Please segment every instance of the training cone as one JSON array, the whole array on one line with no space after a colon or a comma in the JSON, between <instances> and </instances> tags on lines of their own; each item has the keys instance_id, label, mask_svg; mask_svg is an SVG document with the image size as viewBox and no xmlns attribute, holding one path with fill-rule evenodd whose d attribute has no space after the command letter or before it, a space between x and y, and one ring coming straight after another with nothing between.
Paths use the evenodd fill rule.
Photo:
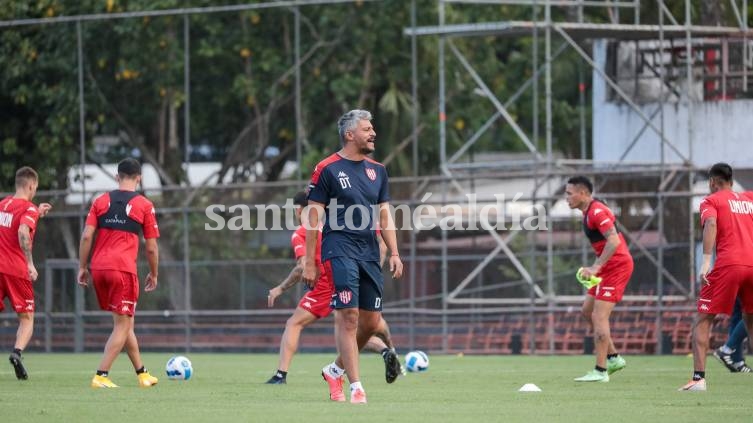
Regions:
<instances>
[{"instance_id":1,"label":"training cone","mask_svg":"<svg viewBox=\"0 0 753 423\"><path fill-rule=\"evenodd\" d=\"M519 390L519 392L541 392L541 389L536 385L532 383L525 383Z\"/></svg>"}]
</instances>

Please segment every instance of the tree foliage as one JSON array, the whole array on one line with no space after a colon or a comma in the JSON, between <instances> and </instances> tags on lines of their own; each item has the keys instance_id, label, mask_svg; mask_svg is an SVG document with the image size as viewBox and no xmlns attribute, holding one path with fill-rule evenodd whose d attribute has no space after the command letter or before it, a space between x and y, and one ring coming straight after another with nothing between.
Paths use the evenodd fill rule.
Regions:
<instances>
[{"instance_id":1,"label":"tree foliage","mask_svg":"<svg viewBox=\"0 0 753 423\"><path fill-rule=\"evenodd\" d=\"M140 151L143 160L156 166L164 184L180 184L186 181L182 164L187 145L206 147L222 164L221 173L237 181L279 179L284 161L295 159L296 141L294 33L295 10L288 8L265 9L189 16L190 93L184 90L184 17L170 16L88 21L82 22L85 115L84 136L88 161L108 160L93 149L92 139L97 136L116 136L122 148L117 153ZM410 39L402 34L410 24L410 1L387 0L334 5L301 7L301 53L303 178L312 164L339 147L334 122L341 112L357 107L374 110L379 137L377 158L383 158L400 146L412 131ZM14 167L29 163L42 171L42 188L67 188L67 168L79 161L78 85L75 23L62 23L0 28L0 105L4 118L0 123L0 188L9 190ZM453 41L497 97L507 100L532 74L534 40L530 37L505 38L489 36L457 39ZM236 2L164 0L35 0L27 2L0 0L0 20L211 6ZM479 93L475 83L448 50L446 59L448 148L450 155L496 111L490 101ZM578 72L584 72L587 92L591 73L570 49L552 64L554 104L555 149L570 157L579 155L579 99ZM418 104L421 126L418 169L422 174L437 173L438 151L438 39L428 36L418 41ZM446 22L455 23L533 19L531 6L449 4L446 10ZM509 124L499 119L471 151L521 151L526 150ZM530 87L508 110L531 139L534 133L534 99ZM692 18L707 21L710 14L730 23L731 10L705 0L693 2ZM417 0L418 25L435 25L438 19L436 0ZM409 147L396 155L389 168L392 175L408 175L413 173ZM586 8L585 21L606 23L615 18L613 11ZM539 79L538 139L532 141L543 149L543 79ZM654 23L658 15L656 2L642 2L641 22ZM554 19L573 19L574 8L554 7ZM666 6L682 21L684 1L669 1ZM186 140L184 115L190 94L190 140ZM543 63L543 33L537 46L539 64ZM628 9L618 18L623 22L633 22ZM554 36L554 49L562 41ZM543 18L543 6L535 11Z\"/></svg>"}]
</instances>

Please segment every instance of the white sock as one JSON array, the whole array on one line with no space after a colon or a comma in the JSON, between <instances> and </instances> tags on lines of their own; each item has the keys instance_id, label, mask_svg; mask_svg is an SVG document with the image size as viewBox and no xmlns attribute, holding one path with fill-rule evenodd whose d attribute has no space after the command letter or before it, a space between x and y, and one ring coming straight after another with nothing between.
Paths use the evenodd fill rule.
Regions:
<instances>
[{"instance_id":1,"label":"white sock","mask_svg":"<svg viewBox=\"0 0 753 423\"><path fill-rule=\"evenodd\" d=\"M350 384L350 391L353 392L358 389L363 390L363 389L362 385L360 381L355 382Z\"/></svg>"},{"instance_id":2,"label":"white sock","mask_svg":"<svg viewBox=\"0 0 753 423\"><path fill-rule=\"evenodd\" d=\"M341 368L334 362L324 367L323 371L327 372L330 376L337 378L341 377L345 372L345 370Z\"/></svg>"},{"instance_id":3,"label":"white sock","mask_svg":"<svg viewBox=\"0 0 753 423\"><path fill-rule=\"evenodd\" d=\"M736 350L729 348L725 343L720 349L721 352L725 354L731 354Z\"/></svg>"},{"instance_id":4,"label":"white sock","mask_svg":"<svg viewBox=\"0 0 753 423\"><path fill-rule=\"evenodd\" d=\"M733 366L737 368L738 368L745 364L745 361L739 361L734 363L733 362Z\"/></svg>"}]
</instances>

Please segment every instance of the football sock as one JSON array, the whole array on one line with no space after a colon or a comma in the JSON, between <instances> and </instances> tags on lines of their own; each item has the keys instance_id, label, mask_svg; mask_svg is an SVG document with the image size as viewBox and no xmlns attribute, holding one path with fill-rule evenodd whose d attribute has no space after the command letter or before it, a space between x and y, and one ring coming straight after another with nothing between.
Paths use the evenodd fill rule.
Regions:
<instances>
[{"instance_id":1,"label":"football sock","mask_svg":"<svg viewBox=\"0 0 753 423\"><path fill-rule=\"evenodd\" d=\"M355 382L350 384L350 391L353 392L358 389L363 390L363 389L362 385L360 381Z\"/></svg>"},{"instance_id":2,"label":"football sock","mask_svg":"<svg viewBox=\"0 0 753 423\"><path fill-rule=\"evenodd\" d=\"M22 350L18 348L14 348L13 352L19 355L20 356L22 352Z\"/></svg>"},{"instance_id":3,"label":"football sock","mask_svg":"<svg viewBox=\"0 0 753 423\"><path fill-rule=\"evenodd\" d=\"M595 367L595 370L600 372L604 372L608 369L598 366L597 364Z\"/></svg>"},{"instance_id":4,"label":"football sock","mask_svg":"<svg viewBox=\"0 0 753 423\"><path fill-rule=\"evenodd\" d=\"M610 359L615 358L620 355L618 354L620 353L616 353L612 354L607 354L607 359Z\"/></svg>"},{"instance_id":5,"label":"football sock","mask_svg":"<svg viewBox=\"0 0 753 423\"><path fill-rule=\"evenodd\" d=\"M96 373L97 376L108 377L109 373L109 371L97 370Z\"/></svg>"},{"instance_id":6,"label":"football sock","mask_svg":"<svg viewBox=\"0 0 753 423\"><path fill-rule=\"evenodd\" d=\"M743 361L739 361L734 363L733 364L734 367L738 368L744 365L745 363L744 359Z\"/></svg>"},{"instance_id":7,"label":"football sock","mask_svg":"<svg viewBox=\"0 0 753 423\"><path fill-rule=\"evenodd\" d=\"M278 369L276 373L273 377L273 378L280 379L286 379L287 372Z\"/></svg>"},{"instance_id":8,"label":"football sock","mask_svg":"<svg viewBox=\"0 0 753 423\"><path fill-rule=\"evenodd\" d=\"M338 377L342 376L345 372L345 370L341 368L335 363L333 361L328 367L329 372L332 376L337 377Z\"/></svg>"},{"instance_id":9,"label":"football sock","mask_svg":"<svg viewBox=\"0 0 753 423\"><path fill-rule=\"evenodd\" d=\"M736 350L729 347L726 344L721 347L720 346L720 351L725 354L731 354Z\"/></svg>"},{"instance_id":10,"label":"football sock","mask_svg":"<svg viewBox=\"0 0 753 423\"><path fill-rule=\"evenodd\" d=\"M694 371L692 379L695 381L697 381L705 378L705 371L696 371L698 370Z\"/></svg>"},{"instance_id":11,"label":"football sock","mask_svg":"<svg viewBox=\"0 0 753 423\"><path fill-rule=\"evenodd\" d=\"M391 349L387 348L385 348L381 350L381 354L383 358L387 353L391 351Z\"/></svg>"},{"instance_id":12,"label":"football sock","mask_svg":"<svg viewBox=\"0 0 753 423\"><path fill-rule=\"evenodd\" d=\"M138 369L135 370L135 371L137 375L140 374L145 373L148 371L144 368L146 367L142 365L142 367Z\"/></svg>"}]
</instances>

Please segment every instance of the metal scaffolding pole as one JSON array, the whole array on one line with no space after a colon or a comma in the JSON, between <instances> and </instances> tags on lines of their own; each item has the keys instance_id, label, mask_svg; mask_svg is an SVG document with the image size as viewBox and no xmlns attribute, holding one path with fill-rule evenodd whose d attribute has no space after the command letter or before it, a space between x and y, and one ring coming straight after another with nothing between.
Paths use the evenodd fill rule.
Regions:
<instances>
[{"instance_id":1,"label":"metal scaffolding pole","mask_svg":"<svg viewBox=\"0 0 753 423\"><path fill-rule=\"evenodd\" d=\"M546 142L546 178L548 179L552 172L552 151L553 145L552 132L553 128L552 117L552 94L551 49L552 21L550 0L547 0L545 7L545 19L546 23L545 36L545 96L546 124L545 130ZM550 323L554 321L554 295L555 291L554 286L553 261L553 225L547 224L547 262L546 266L547 278L548 309L548 318ZM548 329L549 345L550 353L554 353L554 324L549 324ZM547 219L551 221L550 215L553 202L550 200L547 205ZM551 191L550 181L546 181L547 189Z\"/></svg>"},{"instance_id":2,"label":"metal scaffolding pole","mask_svg":"<svg viewBox=\"0 0 753 423\"><path fill-rule=\"evenodd\" d=\"M687 116L688 138L689 147L692 145L693 135L693 122L692 115L693 109L692 88L692 63L691 28L692 24L691 19L691 7L690 0L686 0L685 5L685 17L686 39L686 76L687 80L686 85L687 86L685 99L687 106ZM695 298L695 288L696 284L695 271L695 250L694 246L695 228L691 223L691 237L690 257L691 293ZM691 154L692 148L689 148L688 164L689 170L692 166L692 156ZM691 212L690 217L694 216Z\"/></svg>"},{"instance_id":3,"label":"metal scaffolding pole","mask_svg":"<svg viewBox=\"0 0 753 423\"><path fill-rule=\"evenodd\" d=\"M87 202L86 197L86 186L85 167L86 163L85 120L85 112L83 71L83 44L82 25L80 20L76 22L77 46L78 84L79 110L79 137L80 159L80 171L79 173L82 186L81 201L79 217L79 233L83 233ZM84 337L82 312L83 296L82 290L76 290L76 323L74 333L74 352L83 352L83 339Z\"/></svg>"},{"instance_id":4,"label":"metal scaffolding pole","mask_svg":"<svg viewBox=\"0 0 753 423\"><path fill-rule=\"evenodd\" d=\"M660 241L657 250L657 280L656 284L657 300L657 310L655 322L656 329L655 335L657 345L656 354L663 354L662 335L662 301L664 286L663 274L664 264L664 199L662 186L664 186L664 178L666 177L665 166L665 151L664 134L665 126L664 111L665 75L666 71L664 63L664 34L663 30L664 16L661 9L663 5L663 0L658 0L659 4L659 33L660 69L659 120L660 118L659 128L661 133L660 152L660 172L657 207L656 213L658 217L657 223Z\"/></svg>"},{"instance_id":5,"label":"metal scaffolding pole","mask_svg":"<svg viewBox=\"0 0 753 423\"><path fill-rule=\"evenodd\" d=\"M445 70L445 48L446 40L442 35L439 39L439 50L438 54L439 68L438 72L439 76L439 124L440 146L440 163L445 164L447 156L446 151L446 125ZM447 312L448 306L447 298L448 294L448 278L447 274L448 266L447 232L443 230L441 233L441 275L442 303L442 352L448 352L448 316ZM439 0L439 24L441 28L445 23L445 0ZM447 182L445 177L442 181L442 204L446 204L447 198Z\"/></svg>"},{"instance_id":6,"label":"metal scaffolding pole","mask_svg":"<svg viewBox=\"0 0 753 423\"><path fill-rule=\"evenodd\" d=\"M415 34L411 36L411 87L412 109L412 131L413 135L412 146L413 183L410 191L415 192L419 172L418 167L418 134L417 130L419 123L418 82L417 57L417 37ZM415 333L416 281L416 268L417 238L415 230L410 230L410 257L409 280L409 298L410 312L408 317L409 323L408 331L409 333L409 343L410 349L415 349ZM416 0L411 0L411 27L415 30L417 23L416 4ZM415 202L415 196L410 199Z\"/></svg>"},{"instance_id":7,"label":"metal scaffolding pole","mask_svg":"<svg viewBox=\"0 0 753 423\"><path fill-rule=\"evenodd\" d=\"M302 146L303 138L302 109L301 76L300 33L300 9L296 6L293 10L294 16L294 32L295 78L295 104L296 126L296 153L297 173L297 179L301 182L303 178L302 171Z\"/></svg>"},{"instance_id":8,"label":"metal scaffolding pole","mask_svg":"<svg viewBox=\"0 0 753 423\"><path fill-rule=\"evenodd\" d=\"M192 294L190 260L190 237L188 209L189 204L187 202L182 206L183 236L183 266L185 287L184 294L186 313L184 318L185 324L184 334L185 338L185 348L186 352L191 352L192 336L192 320L190 311ZM190 138L190 73L189 69L190 63L190 20L188 15L184 15L184 87L186 99L185 107L184 111L185 115L185 153L184 162L186 174L188 174ZM190 184L190 182L187 177L187 183Z\"/></svg>"}]
</instances>

